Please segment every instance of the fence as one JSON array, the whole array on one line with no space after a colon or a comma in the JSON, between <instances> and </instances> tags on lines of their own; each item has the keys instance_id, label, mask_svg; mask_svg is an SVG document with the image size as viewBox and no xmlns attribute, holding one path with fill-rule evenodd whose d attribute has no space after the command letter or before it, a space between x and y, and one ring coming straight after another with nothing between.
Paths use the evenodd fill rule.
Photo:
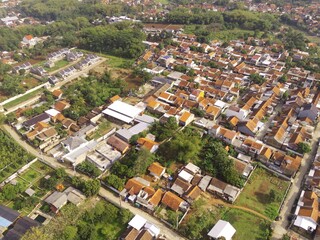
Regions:
<instances>
[{"instance_id":1,"label":"fence","mask_svg":"<svg viewBox=\"0 0 320 240\"><path fill-rule=\"evenodd\" d=\"M9 182L14 179L20 174L29 168L32 164L38 160L36 157L35 159L34 159L22 167L13 174L10 176L0 184L0 186L3 186Z\"/></svg>"}]
</instances>

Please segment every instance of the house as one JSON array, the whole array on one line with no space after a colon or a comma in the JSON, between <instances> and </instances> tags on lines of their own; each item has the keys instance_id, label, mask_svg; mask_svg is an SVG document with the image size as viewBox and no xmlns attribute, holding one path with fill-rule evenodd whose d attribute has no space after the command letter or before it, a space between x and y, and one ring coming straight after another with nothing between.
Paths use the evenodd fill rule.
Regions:
<instances>
[{"instance_id":1,"label":"house","mask_svg":"<svg viewBox=\"0 0 320 240\"><path fill-rule=\"evenodd\" d=\"M250 136L254 137L258 130L260 130L260 126L258 124L259 120L256 118L254 118L248 121L244 122L242 122L238 123L237 128L238 131L248 136Z\"/></svg>"},{"instance_id":2,"label":"house","mask_svg":"<svg viewBox=\"0 0 320 240\"><path fill-rule=\"evenodd\" d=\"M239 188L232 186L224 182L219 180L216 178L212 178L212 179L208 187L207 186L207 191L212 193L213 194L217 195L227 201L233 203L236 199L240 193L241 191Z\"/></svg>"},{"instance_id":3,"label":"house","mask_svg":"<svg viewBox=\"0 0 320 240\"><path fill-rule=\"evenodd\" d=\"M264 147L264 144L260 141L249 137L245 139L241 146L248 154L254 157L257 155L259 155L262 151Z\"/></svg>"},{"instance_id":4,"label":"house","mask_svg":"<svg viewBox=\"0 0 320 240\"><path fill-rule=\"evenodd\" d=\"M151 223L150 223L145 219L139 215L135 215L130 221L127 228L124 233L120 236L119 240L150 240L157 239L160 235L160 229L156 226Z\"/></svg>"},{"instance_id":5,"label":"house","mask_svg":"<svg viewBox=\"0 0 320 240\"><path fill-rule=\"evenodd\" d=\"M66 109L70 107L70 104L64 100L59 101L55 102L54 107L54 109L60 112L61 112Z\"/></svg>"},{"instance_id":6,"label":"house","mask_svg":"<svg viewBox=\"0 0 320 240\"><path fill-rule=\"evenodd\" d=\"M296 217L293 223L294 226L299 228L310 233L314 232L316 230L319 217L319 201L318 197L315 192L311 191L307 191L303 190L300 195L295 212Z\"/></svg>"},{"instance_id":7,"label":"house","mask_svg":"<svg viewBox=\"0 0 320 240\"><path fill-rule=\"evenodd\" d=\"M108 100L112 103L113 103L117 101L122 101L122 98L118 95L116 95L112 97Z\"/></svg>"},{"instance_id":8,"label":"house","mask_svg":"<svg viewBox=\"0 0 320 240\"><path fill-rule=\"evenodd\" d=\"M139 114L143 112L143 110L134 106L128 104L118 100L108 106L109 107L101 112L107 117L105 118L107 118L114 121L118 121L122 123L126 123L128 124L133 122L134 118L138 116Z\"/></svg>"},{"instance_id":9,"label":"house","mask_svg":"<svg viewBox=\"0 0 320 240\"><path fill-rule=\"evenodd\" d=\"M311 120L314 123L320 114L320 112L317 108L315 104L309 103L308 104L304 104L301 109L298 115L298 118L301 119L307 118Z\"/></svg>"},{"instance_id":10,"label":"house","mask_svg":"<svg viewBox=\"0 0 320 240\"><path fill-rule=\"evenodd\" d=\"M20 213L12 209L2 205L0 205L0 228L7 228L11 225L17 220L20 215Z\"/></svg>"},{"instance_id":11,"label":"house","mask_svg":"<svg viewBox=\"0 0 320 240\"><path fill-rule=\"evenodd\" d=\"M249 113L249 111L245 110L247 109L237 107L235 106L231 106L225 110L224 114L225 114L228 119L228 117L232 117L234 116L238 118L239 120L243 120L247 117Z\"/></svg>"},{"instance_id":12,"label":"house","mask_svg":"<svg viewBox=\"0 0 320 240\"><path fill-rule=\"evenodd\" d=\"M129 146L130 146L129 144L123 141L119 138L114 135L112 136L107 140L107 144L108 144L116 149L123 154L129 150Z\"/></svg>"},{"instance_id":13,"label":"house","mask_svg":"<svg viewBox=\"0 0 320 240\"><path fill-rule=\"evenodd\" d=\"M161 203L168 207L174 211L182 210L186 210L188 206L188 205L184 200L173 193L169 191L165 193L161 201Z\"/></svg>"},{"instance_id":14,"label":"house","mask_svg":"<svg viewBox=\"0 0 320 240\"><path fill-rule=\"evenodd\" d=\"M158 149L159 145L160 144L156 142L147 138L139 138L137 141L138 146L141 148L142 148L146 149L152 153L153 153Z\"/></svg>"},{"instance_id":15,"label":"house","mask_svg":"<svg viewBox=\"0 0 320 240\"><path fill-rule=\"evenodd\" d=\"M26 46L32 47L36 45L37 43L36 37L35 39L32 35L25 35L22 41L23 46L24 45L28 45Z\"/></svg>"},{"instance_id":16,"label":"house","mask_svg":"<svg viewBox=\"0 0 320 240\"><path fill-rule=\"evenodd\" d=\"M28 217L24 216L25 217L20 218L14 223L13 228L11 228L5 233L3 238L1 239L4 240L18 240L22 238L22 236L32 228L34 228L40 226L40 223Z\"/></svg>"},{"instance_id":17,"label":"house","mask_svg":"<svg viewBox=\"0 0 320 240\"><path fill-rule=\"evenodd\" d=\"M219 220L215 225L209 232L208 234L207 234L210 239L215 239L213 240L220 239L231 240L233 236L236 232L236 229L228 222L223 220Z\"/></svg>"},{"instance_id":18,"label":"house","mask_svg":"<svg viewBox=\"0 0 320 240\"><path fill-rule=\"evenodd\" d=\"M23 126L28 130L33 129L33 128L37 123L42 122L48 123L49 122L51 117L50 115L46 113L41 113L43 114L40 114L22 123Z\"/></svg>"},{"instance_id":19,"label":"house","mask_svg":"<svg viewBox=\"0 0 320 240\"><path fill-rule=\"evenodd\" d=\"M180 178L177 178L171 187L171 190L176 193L180 196L182 197L185 193L186 194L191 187L192 185L188 182L184 181Z\"/></svg>"},{"instance_id":20,"label":"house","mask_svg":"<svg viewBox=\"0 0 320 240\"><path fill-rule=\"evenodd\" d=\"M150 124L143 122L139 122L139 123L127 129L128 128L122 128L117 131L115 135L124 141L129 143L131 139L134 135L136 135L145 131L149 128Z\"/></svg>"},{"instance_id":21,"label":"house","mask_svg":"<svg viewBox=\"0 0 320 240\"><path fill-rule=\"evenodd\" d=\"M195 115L187 111L186 111L180 116L179 120L179 124L182 126L186 126L192 122L194 118Z\"/></svg>"},{"instance_id":22,"label":"house","mask_svg":"<svg viewBox=\"0 0 320 240\"><path fill-rule=\"evenodd\" d=\"M56 191L53 193L43 201L47 202L46 203L50 205L50 208L52 212L57 213L63 206L67 204L67 200L68 200L66 193Z\"/></svg>"},{"instance_id":23,"label":"house","mask_svg":"<svg viewBox=\"0 0 320 240\"><path fill-rule=\"evenodd\" d=\"M162 166L161 165L160 163L156 162L152 163L148 168L149 174L155 177L156 178L160 179L163 175L165 172L166 168Z\"/></svg>"}]
</instances>

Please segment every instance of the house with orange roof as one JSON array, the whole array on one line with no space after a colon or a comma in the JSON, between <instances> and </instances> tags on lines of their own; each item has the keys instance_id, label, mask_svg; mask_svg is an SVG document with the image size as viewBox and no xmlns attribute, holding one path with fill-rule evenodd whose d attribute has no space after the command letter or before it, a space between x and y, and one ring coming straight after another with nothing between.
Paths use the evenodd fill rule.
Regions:
<instances>
[{"instance_id":1,"label":"house with orange roof","mask_svg":"<svg viewBox=\"0 0 320 240\"><path fill-rule=\"evenodd\" d=\"M298 201L296 209L294 214L296 217L293 223L294 226L306 232L310 233L314 232L317 228L318 227L319 213L319 199L317 195L315 192L307 190L308 191L302 190L300 197Z\"/></svg>"},{"instance_id":2,"label":"house with orange roof","mask_svg":"<svg viewBox=\"0 0 320 240\"><path fill-rule=\"evenodd\" d=\"M179 120L179 124L182 126L186 126L191 123L194 119L194 117L195 115L187 111L186 111L180 116Z\"/></svg>"},{"instance_id":3,"label":"house with orange roof","mask_svg":"<svg viewBox=\"0 0 320 240\"><path fill-rule=\"evenodd\" d=\"M209 119L214 120L219 116L220 116L221 112L221 108L220 107L209 105L211 106L209 106L205 109L206 115Z\"/></svg>"},{"instance_id":4,"label":"house with orange roof","mask_svg":"<svg viewBox=\"0 0 320 240\"><path fill-rule=\"evenodd\" d=\"M262 151L264 147L264 144L260 141L256 140L253 138L248 137L248 138L245 139L241 146L243 149L247 151L247 153L253 156L259 155Z\"/></svg>"},{"instance_id":5,"label":"house with orange roof","mask_svg":"<svg viewBox=\"0 0 320 240\"><path fill-rule=\"evenodd\" d=\"M258 131L260 127L258 125L259 120L255 118L254 119L250 119L250 120L246 122L242 122L238 123L237 130L242 133L248 136L250 136L254 137L257 132Z\"/></svg>"},{"instance_id":6,"label":"house with orange roof","mask_svg":"<svg viewBox=\"0 0 320 240\"><path fill-rule=\"evenodd\" d=\"M209 131L210 134L220 139L228 144L233 144L237 137L238 135L239 137L239 132L233 131L218 125L214 125Z\"/></svg>"},{"instance_id":7,"label":"house with orange roof","mask_svg":"<svg viewBox=\"0 0 320 240\"><path fill-rule=\"evenodd\" d=\"M108 100L112 103L115 103L113 102L120 100L118 101L122 101L122 98L118 95L116 95L112 97Z\"/></svg>"},{"instance_id":8,"label":"house with orange roof","mask_svg":"<svg viewBox=\"0 0 320 240\"><path fill-rule=\"evenodd\" d=\"M182 210L184 211L188 208L189 204L181 198L176 195L173 193L169 191L167 191L164 195L161 201L162 204L168 207L174 211Z\"/></svg>"},{"instance_id":9,"label":"house with orange roof","mask_svg":"<svg viewBox=\"0 0 320 240\"><path fill-rule=\"evenodd\" d=\"M54 97L54 98L59 99L61 98L63 94L62 90L58 89L57 89L53 91L52 94Z\"/></svg>"},{"instance_id":10,"label":"house with orange roof","mask_svg":"<svg viewBox=\"0 0 320 240\"><path fill-rule=\"evenodd\" d=\"M158 149L159 145L160 144L156 142L151 140L152 139L144 138L139 138L137 141L137 143L140 148L144 148L151 152L152 153L153 153Z\"/></svg>"},{"instance_id":11,"label":"house with orange roof","mask_svg":"<svg viewBox=\"0 0 320 240\"><path fill-rule=\"evenodd\" d=\"M267 163L270 159L273 153L274 152L270 149L272 148L266 147L264 147L260 153L257 158L259 158L257 159L264 163Z\"/></svg>"},{"instance_id":12,"label":"house with orange roof","mask_svg":"<svg viewBox=\"0 0 320 240\"><path fill-rule=\"evenodd\" d=\"M54 106L54 110L55 109L60 112L61 112L66 109L70 107L70 104L64 100L59 101L55 102Z\"/></svg>"},{"instance_id":13,"label":"house with orange roof","mask_svg":"<svg viewBox=\"0 0 320 240\"><path fill-rule=\"evenodd\" d=\"M166 168L161 165L160 163L156 162L152 163L148 168L149 174L156 178L160 179L164 174L166 169Z\"/></svg>"},{"instance_id":14,"label":"house with orange roof","mask_svg":"<svg viewBox=\"0 0 320 240\"><path fill-rule=\"evenodd\" d=\"M36 37L35 39L32 35L28 35L24 36L24 37L22 41L22 45L25 46L32 47L36 45L38 41L37 41Z\"/></svg>"}]
</instances>

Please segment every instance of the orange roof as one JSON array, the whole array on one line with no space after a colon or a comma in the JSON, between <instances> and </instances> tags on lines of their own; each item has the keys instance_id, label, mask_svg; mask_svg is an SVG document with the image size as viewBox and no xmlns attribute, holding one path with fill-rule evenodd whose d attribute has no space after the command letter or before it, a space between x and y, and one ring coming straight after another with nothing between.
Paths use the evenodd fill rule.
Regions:
<instances>
[{"instance_id":1,"label":"orange roof","mask_svg":"<svg viewBox=\"0 0 320 240\"><path fill-rule=\"evenodd\" d=\"M155 146L160 144L147 138L139 138L137 141L138 144L147 149L150 151L151 151L151 149Z\"/></svg>"},{"instance_id":2,"label":"orange roof","mask_svg":"<svg viewBox=\"0 0 320 240\"><path fill-rule=\"evenodd\" d=\"M62 111L66 108L67 108L68 104L66 101L62 100L63 101L59 101L54 104L54 107L56 110L61 112Z\"/></svg>"},{"instance_id":3,"label":"orange roof","mask_svg":"<svg viewBox=\"0 0 320 240\"><path fill-rule=\"evenodd\" d=\"M171 95L165 92L160 92L162 93L158 96L164 99L168 99L170 96Z\"/></svg>"},{"instance_id":4,"label":"orange roof","mask_svg":"<svg viewBox=\"0 0 320 240\"><path fill-rule=\"evenodd\" d=\"M53 96L57 98L61 96L63 93L60 89L57 89L53 91L52 94Z\"/></svg>"},{"instance_id":5,"label":"orange roof","mask_svg":"<svg viewBox=\"0 0 320 240\"><path fill-rule=\"evenodd\" d=\"M128 180L125 186L125 189L131 193L137 195L141 190L144 186L143 184L136 180L132 178Z\"/></svg>"},{"instance_id":6,"label":"orange roof","mask_svg":"<svg viewBox=\"0 0 320 240\"><path fill-rule=\"evenodd\" d=\"M148 186L144 188L143 191L146 191L144 192L148 193L149 196L153 196L151 195L155 194L155 189L152 187Z\"/></svg>"},{"instance_id":7,"label":"orange roof","mask_svg":"<svg viewBox=\"0 0 320 240\"><path fill-rule=\"evenodd\" d=\"M244 144L251 147L251 148L260 149L264 146L263 145L249 138L246 138L244 142L242 143Z\"/></svg>"},{"instance_id":8,"label":"orange roof","mask_svg":"<svg viewBox=\"0 0 320 240\"><path fill-rule=\"evenodd\" d=\"M112 97L111 96L110 100L112 103L116 101L121 99L122 98L118 95L116 95Z\"/></svg>"},{"instance_id":9,"label":"orange roof","mask_svg":"<svg viewBox=\"0 0 320 240\"><path fill-rule=\"evenodd\" d=\"M59 113L55 116L51 118L54 120L58 120L57 121L61 122L65 120L65 116L64 118L63 114Z\"/></svg>"},{"instance_id":10,"label":"orange roof","mask_svg":"<svg viewBox=\"0 0 320 240\"><path fill-rule=\"evenodd\" d=\"M155 100L151 100L150 102L149 100L148 107L150 107L151 109L155 109L161 104Z\"/></svg>"},{"instance_id":11,"label":"orange roof","mask_svg":"<svg viewBox=\"0 0 320 240\"><path fill-rule=\"evenodd\" d=\"M159 162L155 162L153 163L148 167L148 171L149 171L154 174L158 176L162 176L161 175L165 169L165 168L158 163Z\"/></svg>"},{"instance_id":12,"label":"orange roof","mask_svg":"<svg viewBox=\"0 0 320 240\"><path fill-rule=\"evenodd\" d=\"M48 123L44 122L38 122L37 124L36 122L34 129L38 131L40 131L44 129L45 128L49 128L50 126Z\"/></svg>"},{"instance_id":13,"label":"orange roof","mask_svg":"<svg viewBox=\"0 0 320 240\"><path fill-rule=\"evenodd\" d=\"M270 158L272 154L272 150L270 148L266 147L264 147L264 148L260 154L261 155L265 156L267 159L271 159Z\"/></svg>"},{"instance_id":14,"label":"orange roof","mask_svg":"<svg viewBox=\"0 0 320 240\"><path fill-rule=\"evenodd\" d=\"M166 192L163 197L161 202L168 207L175 211L177 211L179 208L181 204L184 200L179 197L173 193L171 192Z\"/></svg>"},{"instance_id":15,"label":"orange roof","mask_svg":"<svg viewBox=\"0 0 320 240\"><path fill-rule=\"evenodd\" d=\"M207 106L206 113L208 114L216 116L220 113L221 109L219 107L213 106L209 106L208 108Z\"/></svg>"},{"instance_id":16,"label":"orange roof","mask_svg":"<svg viewBox=\"0 0 320 240\"><path fill-rule=\"evenodd\" d=\"M236 126L238 124L239 120L236 116L234 116L230 118L229 122L232 126Z\"/></svg>"},{"instance_id":17,"label":"orange roof","mask_svg":"<svg viewBox=\"0 0 320 240\"><path fill-rule=\"evenodd\" d=\"M163 192L161 189L158 189L149 200L149 203L153 205L154 206L158 206L164 193Z\"/></svg>"},{"instance_id":18,"label":"orange roof","mask_svg":"<svg viewBox=\"0 0 320 240\"><path fill-rule=\"evenodd\" d=\"M192 198L190 199L194 200L199 197L202 191L198 186L194 186L192 190L187 194L187 197Z\"/></svg>"},{"instance_id":19,"label":"orange roof","mask_svg":"<svg viewBox=\"0 0 320 240\"><path fill-rule=\"evenodd\" d=\"M180 116L179 121L184 122L184 123L188 120L191 115L191 113L186 111L181 115L181 118Z\"/></svg>"},{"instance_id":20,"label":"orange roof","mask_svg":"<svg viewBox=\"0 0 320 240\"><path fill-rule=\"evenodd\" d=\"M31 35L27 35L24 37L28 40L34 39L33 38L33 36Z\"/></svg>"}]
</instances>

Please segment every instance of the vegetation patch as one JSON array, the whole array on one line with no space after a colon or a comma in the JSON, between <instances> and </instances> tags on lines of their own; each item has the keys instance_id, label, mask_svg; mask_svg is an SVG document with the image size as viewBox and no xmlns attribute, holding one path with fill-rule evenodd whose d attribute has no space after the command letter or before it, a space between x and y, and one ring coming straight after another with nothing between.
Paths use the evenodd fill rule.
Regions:
<instances>
[{"instance_id":1,"label":"vegetation patch","mask_svg":"<svg viewBox=\"0 0 320 240\"><path fill-rule=\"evenodd\" d=\"M38 95L42 92L43 92L43 88L40 88L36 90L22 96L5 104L3 107L6 109L8 109L17 105L33 98Z\"/></svg>"},{"instance_id":2,"label":"vegetation patch","mask_svg":"<svg viewBox=\"0 0 320 240\"><path fill-rule=\"evenodd\" d=\"M231 223L236 230L236 232L233 238L231 238L235 240L250 239L268 239L271 233L270 228L270 223L265 220L262 219L257 216L239 209L228 209L224 214L222 218L222 219L227 221Z\"/></svg>"},{"instance_id":3,"label":"vegetation patch","mask_svg":"<svg viewBox=\"0 0 320 240\"><path fill-rule=\"evenodd\" d=\"M258 167L254 172L245 187L236 201L235 204L241 206L249 208L258 212L265 215L271 219L275 219L278 213L279 208L286 191L290 183L287 181L283 180L262 168Z\"/></svg>"}]
</instances>

